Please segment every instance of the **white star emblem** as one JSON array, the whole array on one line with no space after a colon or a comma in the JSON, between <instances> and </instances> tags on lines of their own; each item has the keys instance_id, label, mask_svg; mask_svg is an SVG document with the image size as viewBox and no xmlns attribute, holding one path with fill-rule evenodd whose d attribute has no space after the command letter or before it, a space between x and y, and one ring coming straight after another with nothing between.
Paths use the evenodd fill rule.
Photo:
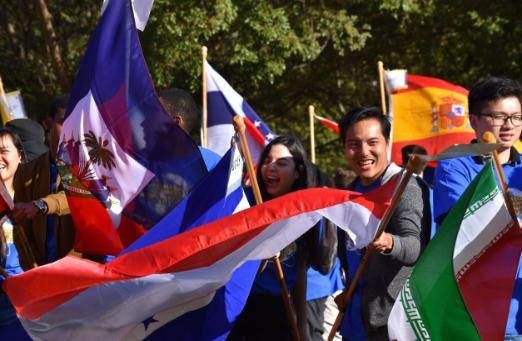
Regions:
<instances>
[{"instance_id":1,"label":"white star emblem","mask_svg":"<svg viewBox=\"0 0 522 341\"><path fill-rule=\"evenodd\" d=\"M271 133L269 133L266 135L266 139L269 141L273 139L274 139L275 136Z\"/></svg>"},{"instance_id":2,"label":"white star emblem","mask_svg":"<svg viewBox=\"0 0 522 341\"><path fill-rule=\"evenodd\" d=\"M259 127L261 126L261 122L258 120L257 119L254 123L254 126L258 128Z\"/></svg>"}]
</instances>

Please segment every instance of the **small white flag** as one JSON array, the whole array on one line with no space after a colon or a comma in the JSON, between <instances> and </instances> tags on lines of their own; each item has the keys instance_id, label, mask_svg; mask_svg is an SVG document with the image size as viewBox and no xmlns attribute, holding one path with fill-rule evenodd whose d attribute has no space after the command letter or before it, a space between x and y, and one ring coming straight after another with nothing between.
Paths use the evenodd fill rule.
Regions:
<instances>
[{"instance_id":1,"label":"small white flag","mask_svg":"<svg viewBox=\"0 0 522 341\"><path fill-rule=\"evenodd\" d=\"M154 0L131 0L132 4L135 22L136 24L136 28L143 31L147 23L153 4ZM102 5L101 14L103 14L110 0L104 0Z\"/></svg>"}]
</instances>

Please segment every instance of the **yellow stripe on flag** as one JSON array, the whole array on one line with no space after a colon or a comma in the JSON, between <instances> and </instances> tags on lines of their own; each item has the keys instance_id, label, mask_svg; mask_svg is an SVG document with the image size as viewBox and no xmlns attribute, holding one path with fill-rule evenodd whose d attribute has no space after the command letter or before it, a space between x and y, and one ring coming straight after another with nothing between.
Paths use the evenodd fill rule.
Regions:
<instances>
[{"instance_id":1,"label":"yellow stripe on flag","mask_svg":"<svg viewBox=\"0 0 522 341\"><path fill-rule=\"evenodd\" d=\"M518 140L517 140L515 144L514 145L514 146L519 153L522 153L522 141Z\"/></svg>"}]
</instances>

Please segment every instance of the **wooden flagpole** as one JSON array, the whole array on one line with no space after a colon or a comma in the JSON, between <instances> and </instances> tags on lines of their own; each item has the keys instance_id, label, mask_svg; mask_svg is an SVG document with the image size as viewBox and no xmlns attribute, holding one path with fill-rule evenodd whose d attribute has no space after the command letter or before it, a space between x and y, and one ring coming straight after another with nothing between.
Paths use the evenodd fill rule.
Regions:
<instances>
[{"instance_id":1,"label":"wooden flagpole","mask_svg":"<svg viewBox=\"0 0 522 341\"><path fill-rule=\"evenodd\" d=\"M406 169L395 192L390 205L386 211L384 216L381 221L374 237L374 241L378 239L384 231L388 224L401 198L403 192L407 184L413 173L423 167L424 163L414 154L412 154L408 162ZM328 337L328 341L332 341L344 318L344 313L352 298L359 280L365 268L365 265L371 252L375 252L371 249L367 248L361 260L360 264L354 277L350 284L349 288L337 297L336 301L339 307L339 312Z\"/></svg>"},{"instance_id":2,"label":"wooden flagpole","mask_svg":"<svg viewBox=\"0 0 522 341\"><path fill-rule=\"evenodd\" d=\"M504 197L505 202L509 212L512 218L520 229L520 227L516 213L513 203L509 194L508 188L504 172L501 165L497 151L493 149L492 155L493 153L493 163L498 175L500 181L501 187ZM486 143L496 143L496 139L493 133L488 131L483 134L482 139Z\"/></svg>"},{"instance_id":3,"label":"wooden flagpole","mask_svg":"<svg viewBox=\"0 0 522 341\"><path fill-rule=\"evenodd\" d=\"M6 107L4 108L7 112L6 111L6 115L11 115L12 110L11 109L8 102L6 94L4 88L1 76L0 77L0 96L3 101L4 102ZM4 123L5 125L5 122Z\"/></svg>"},{"instance_id":4,"label":"wooden flagpole","mask_svg":"<svg viewBox=\"0 0 522 341\"><path fill-rule=\"evenodd\" d=\"M381 104L381 108L383 115L387 115L386 102L385 84L384 75L384 66L382 61L378 61L378 70L379 76L380 92Z\"/></svg>"},{"instance_id":5,"label":"wooden flagpole","mask_svg":"<svg viewBox=\"0 0 522 341\"><path fill-rule=\"evenodd\" d=\"M310 130L310 144L311 142L310 151L311 161L314 165L316 163L315 152L315 136L314 123L315 110L313 104L308 107L309 118Z\"/></svg>"},{"instance_id":6,"label":"wooden flagpole","mask_svg":"<svg viewBox=\"0 0 522 341\"><path fill-rule=\"evenodd\" d=\"M244 119L239 115L235 115L233 119L234 130L239 134L241 146L244 154L244 159L251 182L255 200L257 204L261 204L263 201L254 169L250 152L245 132L246 128L244 123ZM288 320L291 327L291 332L294 340L299 341L300 338L294 311L291 303L290 296L285 280L281 264L277 255L272 258L272 260L276 268L278 279L281 287L281 291L284 304Z\"/></svg>"},{"instance_id":7,"label":"wooden flagpole","mask_svg":"<svg viewBox=\"0 0 522 341\"><path fill-rule=\"evenodd\" d=\"M202 127L203 133L202 131L203 136L202 140L204 149L208 147L207 126L208 117L207 114L207 94L206 73L206 69L207 53L208 51L206 46L202 46L201 52L202 56Z\"/></svg>"}]
</instances>

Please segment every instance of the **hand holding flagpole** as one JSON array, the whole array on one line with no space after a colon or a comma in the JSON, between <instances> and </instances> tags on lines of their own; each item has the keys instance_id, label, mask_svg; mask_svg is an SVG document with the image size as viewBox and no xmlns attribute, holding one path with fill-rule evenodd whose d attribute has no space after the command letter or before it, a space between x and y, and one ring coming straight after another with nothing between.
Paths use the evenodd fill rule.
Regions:
<instances>
[{"instance_id":1,"label":"hand holding flagpole","mask_svg":"<svg viewBox=\"0 0 522 341\"><path fill-rule=\"evenodd\" d=\"M412 154L407 164L406 171L402 176L396 189L390 205L386 211L384 217L380 222L374 238L374 242L381 236L388 224L399 202L408 182L412 175L424 166L424 162L414 154ZM373 251L368 247L361 260L360 264L354 277L350 283L348 290L340 294L336 299L336 301L339 307L339 312L328 337L328 341L332 341L343 320L346 307L348 306L352 298L359 280L363 272L369 256Z\"/></svg>"},{"instance_id":2,"label":"hand holding flagpole","mask_svg":"<svg viewBox=\"0 0 522 341\"><path fill-rule=\"evenodd\" d=\"M253 165L251 156L245 132L246 127L245 126L243 116L235 115L233 119L234 130L239 134L241 146L241 148L244 154L244 159L251 182L255 199L257 204L261 204L263 202ZM277 255L272 258L272 260L276 268L279 282L281 286L281 291L284 304L291 330L294 340L299 341L300 339L299 332L295 318L295 314L290 299L290 295L287 288L281 264Z\"/></svg>"},{"instance_id":3,"label":"hand holding flagpole","mask_svg":"<svg viewBox=\"0 0 522 341\"><path fill-rule=\"evenodd\" d=\"M207 94L206 73L207 47L203 45L201 50L202 58L202 131L203 137L202 139L203 147L208 148L207 125L208 118L207 113Z\"/></svg>"}]
</instances>

